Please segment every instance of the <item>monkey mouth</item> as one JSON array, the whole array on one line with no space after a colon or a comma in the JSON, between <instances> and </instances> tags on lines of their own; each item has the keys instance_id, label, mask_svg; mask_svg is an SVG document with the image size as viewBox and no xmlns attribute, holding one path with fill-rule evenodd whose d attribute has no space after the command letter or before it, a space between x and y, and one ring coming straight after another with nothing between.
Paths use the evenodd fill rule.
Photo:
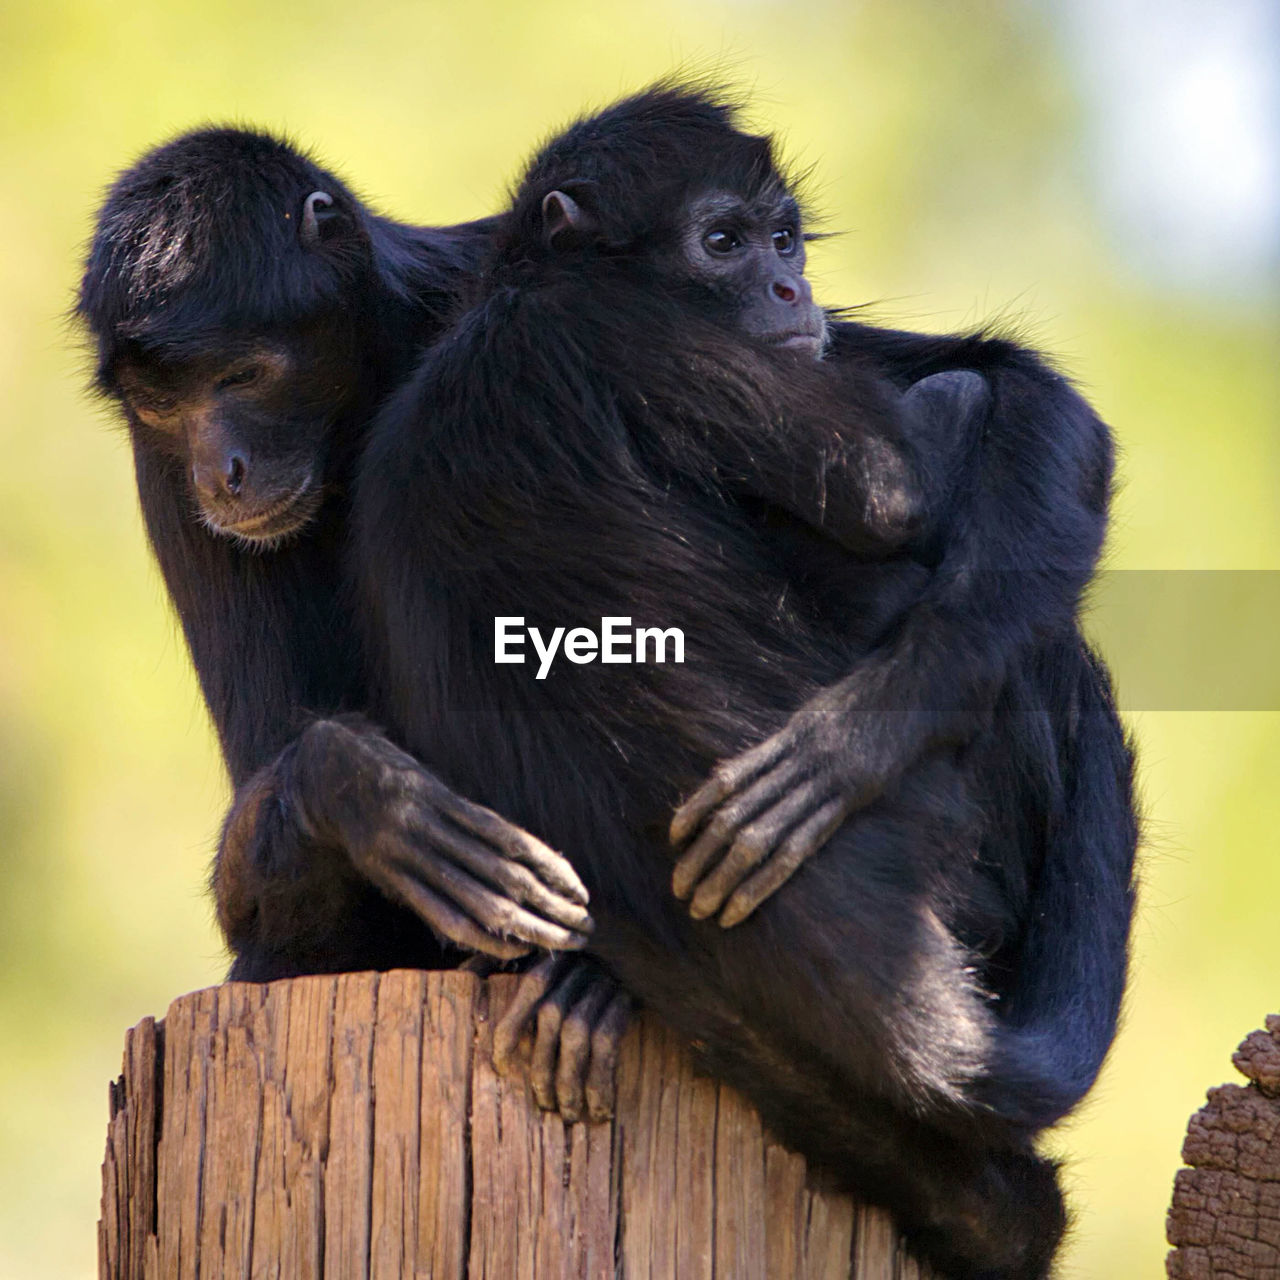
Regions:
<instances>
[{"instance_id":1,"label":"monkey mouth","mask_svg":"<svg viewBox=\"0 0 1280 1280\"><path fill-rule=\"evenodd\" d=\"M773 345L785 350L792 350L816 358L821 354L824 346L824 335L811 332L795 332L780 335L773 340Z\"/></svg>"},{"instance_id":2,"label":"monkey mouth","mask_svg":"<svg viewBox=\"0 0 1280 1280\"><path fill-rule=\"evenodd\" d=\"M321 488L313 484L313 477L309 472L296 487L279 499L235 519L229 519L223 513L204 512L205 522L212 531L243 544L263 548L275 546L308 524L318 511L322 496Z\"/></svg>"}]
</instances>

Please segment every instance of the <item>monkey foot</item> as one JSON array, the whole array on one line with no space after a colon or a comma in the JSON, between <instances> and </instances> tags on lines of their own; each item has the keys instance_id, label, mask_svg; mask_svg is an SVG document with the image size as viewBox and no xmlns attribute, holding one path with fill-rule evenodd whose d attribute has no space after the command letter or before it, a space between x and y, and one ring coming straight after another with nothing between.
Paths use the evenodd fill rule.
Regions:
<instances>
[{"instance_id":1,"label":"monkey foot","mask_svg":"<svg viewBox=\"0 0 1280 1280\"><path fill-rule=\"evenodd\" d=\"M522 975L513 1003L494 1028L494 1065L502 1075L513 1075L525 1059L520 1051L526 1032L532 1030L532 1044L527 1061L530 1080L537 1103L546 1110L556 1110L567 1123L577 1122L585 1113L590 1120L605 1120L613 1114L616 1064L620 1043L630 1021L631 997L595 961L571 955L551 955Z\"/></svg>"}]
</instances>

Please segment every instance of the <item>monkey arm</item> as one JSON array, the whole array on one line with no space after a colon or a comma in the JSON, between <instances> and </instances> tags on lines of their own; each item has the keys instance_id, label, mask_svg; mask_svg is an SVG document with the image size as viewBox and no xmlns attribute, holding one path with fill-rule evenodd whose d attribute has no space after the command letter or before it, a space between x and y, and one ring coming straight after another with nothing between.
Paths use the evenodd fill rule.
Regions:
<instances>
[{"instance_id":1,"label":"monkey arm","mask_svg":"<svg viewBox=\"0 0 1280 1280\"><path fill-rule=\"evenodd\" d=\"M924 477L910 448L902 444L889 429L852 433L835 429L827 422L810 417L803 408L786 416L780 433L748 428L725 436L717 445L718 466L727 490L787 512L860 559L876 559L902 549L917 536L927 521ZM902 396L903 415L941 411L944 395L926 392L913 398Z\"/></svg>"},{"instance_id":2,"label":"monkey arm","mask_svg":"<svg viewBox=\"0 0 1280 1280\"><path fill-rule=\"evenodd\" d=\"M330 534L307 535L278 554L241 549L231 538L210 532L195 515L182 459L161 449L151 434L136 430L133 441L139 499L148 538L181 625L202 692L220 742L234 788L273 758L301 729L311 716L359 706L363 691L351 638L338 597L341 570Z\"/></svg>"},{"instance_id":3,"label":"monkey arm","mask_svg":"<svg viewBox=\"0 0 1280 1280\"><path fill-rule=\"evenodd\" d=\"M1073 629L1079 598L1095 567L1105 531L1113 452L1108 430L1070 385L1031 353L1010 343L979 338L941 339L878 332L851 325L841 336L846 347L876 357L900 384L955 369L978 370L992 389L980 432L954 460L954 475L935 473L932 519L918 541L937 565L922 597L903 615L892 637L844 678L811 698L776 735L718 769L676 812L670 838L681 851L673 886L698 918L717 913L726 926L742 919L824 843L850 813L874 800L929 749L965 743L986 720L1011 662L1047 638ZM929 452L933 426L921 438Z\"/></svg>"},{"instance_id":4,"label":"monkey arm","mask_svg":"<svg viewBox=\"0 0 1280 1280\"><path fill-rule=\"evenodd\" d=\"M236 952L319 950L371 888L409 911L451 944L503 959L521 956L534 946L566 950L583 946L591 923L586 910L587 893L568 862L534 838L487 809L464 800L364 720L346 717L316 720L240 789L224 827L213 878L220 924Z\"/></svg>"},{"instance_id":5,"label":"monkey arm","mask_svg":"<svg viewBox=\"0 0 1280 1280\"><path fill-rule=\"evenodd\" d=\"M310 717L357 703L363 691L352 685L355 664L336 593L341 570L323 537L310 538L280 554L245 552L195 523L182 505L182 467L143 440L135 448L140 495L149 536L181 621L237 793L222 834L213 877L219 920L236 957L236 976L264 977L397 960L438 960L421 928L394 939L396 917L415 916L448 942L503 958L524 954L531 946L576 948L589 927L585 892L567 860L489 811L467 803L366 723Z\"/></svg>"},{"instance_id":6,"label":"monkey arm","mask_svg":"<svg viewBox=\"0 0 1280 1280\"><path fill-rule=\"evenodd\" d=\"M989 413L991 398L986 378L971 369L943 369L925 376L903 390L868 362L773 366L780 357L748 350L723 357L720 378L706 378L704 395L717 411L692 424L691 435L700 430L706 455L701 470L718 476L726 488L777 507L819 531L856 558L875 559L936 540L938 527L952 500L957 470L976 447ZM743 355L754 356L761 366L756 379L741 369Z\"/></svg>"}]
</instances>

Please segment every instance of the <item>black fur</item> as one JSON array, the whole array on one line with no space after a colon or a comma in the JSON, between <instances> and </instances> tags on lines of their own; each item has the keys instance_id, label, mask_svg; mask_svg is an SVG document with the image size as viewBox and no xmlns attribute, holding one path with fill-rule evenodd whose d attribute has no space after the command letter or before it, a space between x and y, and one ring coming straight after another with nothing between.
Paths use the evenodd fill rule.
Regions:
<instances>
[{"instance_id":1,"label":"black fur","mask_svg":"<svg viewBox=\"0 0 1280 1280\"><path fill-rule=\"evenodd\" d=\"M556 668L543 698L499 700L488 661L494 603L484 601L476 634L449 637L473 584L399 639L425 661L400 733L411 744L447 720L442 741L419 748L478 798L512 799L508 817L541 816L591 877L603 956L753 1098L779 1133L871 1196L895 1205L922 1248L961 1274L1036 1275L1053 1249L1061 1208L1051 1171L1029 1154L1029 1136L1071 1108L1092 1082L1113 1034L1123 985L1134 837L1128 756L1103 673L1076 637L1072 613L1105 525L1111 459L1106 431L1066 383L1017 345L984 338L935 338L836 324L831 360L860 365L841 385L874 414L868 371L905 387L939 370L980 369L993 391L982 440L921 439L936 517L910 556L851 564L847 540L870 534L866 507L815 513L809 436L757 439L744 455L717 394L740 394L731 377L700 379L705 396L689 396L676 374L699 344L628 343L613 367L641 391L667 387L676 397L628 426L657 432L656 445L621 482L659 485L637 529L574 513L596 482L549 488L564 471L564 448L499 367L493 383L513 426L535 428L519 503L506 511L514 566L604 563L631 612L650 599L665 626L687 605L714 630L690 636L690 668L631 669L629 682L599 681L600 668ZM210 130L159 149L123 177L107 199L86 271L80 310L99 341L101 386L116 394L115 370L128 359L212 357L250 332L340 316L359 341L358 391L307 443L324 462L325 500L305 530L272 551L246 550L200 523L181 451L129 414L144 515L238 786L214 878L238 978L264 978L318 970L450 962L458 956L334 854L378 832L405 776L433 781L364 721L315 717L371 705L337 576L347 522L346 485L373 405L402 378L482 259L494 224L423 232L371 216L333 176L271 138ZM669 894L665 818L718 754L751 744L867 651L905 673L884 704L907 729L885 754L908 772L751 920L733 931L691 921ZM770 180L767 144L735 134L717 101L676 92L594 118L544 154L540 181L579 179L617 193L618 260L642 208L647 239L631 241L641 272L714 134L719 180ZM746 379L746 409L784 400L796 429L858 419L811 370L782 385L738 347L722 349L722 367ZM441 589L458 548L387 539L381 591ZM292 218L315 189L332 193L347 224L325 258L298 254ZM687 547L672 524L656 570L620 557L667 505L694 528ZM517 296L548 269L543 245L528 236L504 260ZM568 368L593 397L614 389L570 348ZM933 900L956 942L929 923L886 933ZM483 478L484 457L444 458L449 480ZM586 416L592 433L566 443L598 467L601 418ZM568 623L584 584L575 578L547 612ZM689 326L692 299L644 300L638 300ZM407 509L383 514L417 524L405 472L389 478ZM744 695L724 705L696 678L701 669ZM693 597L666 576L668 551L692 575ZM529 369L549 353L530 336L519 353ZM564 701L587 712L566 729L553 709ZM897 526L861 549L881 552L904 532ZM496 594L507 600L525 587L498 573ZM589 310L567 335L590 346ZM441 635L461 664L440 672ZM834 718L861 730L855 703ZM427 563L416 580L403 550ZM474 700L457 686L472 671Z\"/></svg>"},{"instance_id":2,"label":"black fur","mask_svg":"<svg viewBox=\"0 0 1280 1280\"><path fill-rule=\"evenodd\" d=\"M662 87L575 125L535 159L472 304L378 419L357 486L355 548L378 681L376 711L403 745L454 785L569 854L588 884L597 929L590 947L636 995L689 1038L714 1072L743 1089L778 1133L865 1197L890 1206L918 1249L948 1275L1017 1278L1045 1275L1065 1222L1054 1169L1031 1149L1035 1133L1070 1109L1092 1082L1113 1034L1125 972L1134 837L1128 753L1103 673L1075 634L1075 609L1103 539L1111 466L1108 432L1066 383L1027 351L997 340L926 338L840 325L828 363L810 369L721 329L697 298L657 287L651 267L676 211L708 180L740 190L779 180L766 143L737 132L729 109L702 93ZM750 919L732 930L690 919L670 893L669 815L715 764L792 725L798 706L812 717L793 750L876 778L867 806ZM978 369L992 389L983 429L965 441L917 441L925 459L944 452L955 464L932 478L933 516L909 555L856 565L834 531L865 519L856 484L815 514L798 499L784 441L807 457L809 424L847 420L846 439L860 438L845 399L871 368L904 386L941 369ZM518 614L539 627L589 625L616 614L686 632L686 666L559 666L542 682L526 667L493 664L493 617ZM552 252L537 225L544 194L587 182L608 236L579 253ZM870 580L869 606L891 599L895 612L866 636L826 604Z\"/></svg>"},{"instance_id":3,"label":"black fur","mask_svg":"<svg viewBox=\"0 0 1280 1280\"><path fill-rule=\"evenodd\" d=\"M316 814L334 793L330 776L340 764L385 758L390 748L370 726L314 719L363 708L369 703L340 573L352 467L377 404L407 374L416 353L439 328L465 273L473 272L493 230L490 223L420 231L371 214L338 178L277 137L234 129L208 129L185 135L147 154L114 183L100 212L79 293L78 314L96 341L98 387L119 403L128 425L146 531L178 613L236 792L214 872L220 922L235 953L232 977L259 980L305 972L397 964L446 965L458 959L412 915L364 882L314 834ZM193 497L183 442L143 424L122 394L120 376L130 365L198 365L259 333L275 335L327 323L337 326L335 360L355 361L355 392L313 423L292 423L322 474L323 501L304 530L274 549L246 547L205 527ZM298 222L305 197L315 189L330 192L345 223L316 253L299 247Z\"/></svg>"}]
</instances>

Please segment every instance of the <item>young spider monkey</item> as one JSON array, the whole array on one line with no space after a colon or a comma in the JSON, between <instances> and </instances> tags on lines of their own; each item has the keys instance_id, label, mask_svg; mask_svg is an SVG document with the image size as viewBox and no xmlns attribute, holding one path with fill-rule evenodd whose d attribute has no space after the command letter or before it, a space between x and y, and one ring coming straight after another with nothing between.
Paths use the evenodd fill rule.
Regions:
<instances>
[{"instance_id":1,"label":"young spider monkey","mask_svg":"<svg viewBox=\"0 0 1280 1280\"><path fill-rule=\"evenodd\" d=\"M712 188L686 200L669 226L652 226L643 241L626 226L604 227L590 180L546 193L540 207L542 243L560 262L595 263L607 244L647 256L653 279L639 278L642 294L625 312L645 353L640 365L649 381L635 390L647 414L703 432L711 452L700 461L702 480L774 528L774 555L798 576L797 593L816 609L842 619L850 642L875 639L919 587L922 575L896 565L892 585L876 565L920 536L927 523L926 479L948 463L975 427L987 393L979 375L961 371L934 374L901 395L890 381L853 361L816 370L773 360L774 352L794 352L798 361L817 361L826 343L827 318L805 278L805 247L798 201L781 181L752 194ZM627 994L590 960L551 957L531 968L494 1036L498 1068L513 1071L522 1033L537 1020L530 1075L539 1103L573 1119L585 1109L598 1118L608 1114L612 1103L611 1073L628 1012ZM743 920L815 851L853 806L854 797L832 797L806 820L793 802L770 815L775 850L763 842L764 825L740 838L717 866L711 841L719 827L708 825L675 867L674 888L697 919L716 913L726 928ZM646 348L644 314L652 284L683 299L690 347L664 369L665 350ZM712 374L691 417L683 384L698 360L714 370L726 334L748 340L735 353L728 379ZM802 546L803 568L784 554L798 535L790 523L826 536ZM698 796L677 816L672 837L687 840ZM739 419L743 392L762 397L754 415ZM693 326L707 323L707 349L696 351ZM928 472L918 450L929 444ZM785 417L768 422L769 405ZM783 384L766 391L770 377Z\"/></svg>"},{"instance_id":2,"label":"young spider monkey","mask_svg":"<svg viewBox=\"0 0 1280 1280\"><path fill-rule=\"evenodd\" d=\"M401 743L455 787L566 852L589 887L596 928L589 949L610 974L689 1039L714 1073L742 1088L781 1137L870 1201L889 1206L919 1252L949 1275L1009 1280L1045 1275L1065 1222L1055 1171L1030 1142L1087 1090L1113 1032L1125 964L1133 838L1127 755L1104 680L1074 634L1074 608L1101 541L1111 463L1106 428L1033 355L988 339L926 339L825 323L805 284L799 212L765 139L742 134L724 102L696 89L662 85L577 124L546 146L527 171L469 305L374 424L356 486L354 553L377 713ZM503 614L542 628L590 626L611 615L685 632L684 664L563 665L539 681L527 667L494 663L488 641ZM867 569L856 607L829 607ZM506 1038L552 982L544 971ZM560 1017L591 980L575 976Z\"/></svg>"},{"instance_id":3,"label":"young spider monkey","mask_svg":"<svg viewBox=\"0 0 1280 1280\"><path fill-rule=\"evenodd\" d=\"M703 434L710 453L692 465L762 517L798 521L851 555L859 568L925 541L931 510L936 518L944 479L976 438L989 398L984 380L975 372L951 371L922 379L904 395L868 364L851 358L814 367L774 363L757 348L794 352L799 360L820 361L827 341L827 318L805 277L806 255L799 202L777 171L769 168L742 187L718 187L710 173L702 174L681 194L676 186L646 194L651 208L673 201L646 224L631 207L592 201L594 183L584 179L542 199L543 243L564 263L575 250L585 270L605 273L621 246L641 259L623 272L641 297L629 298L645 384L634 389L664 439L674 423ZM778 740L724 771L682 805L672 824L673 843L688 846L675 868L674 888L698 919L718 913L725 928L740 922L807 859L851 811L873 798L915 755L883 762L861 788L833 787L810 773L812 752ZM688 314L677 332L687 336L687 348L664 363L663 345L649 346L644 314L652 296L680 299ZM698 324L711 324L747 340L718 353L724 334L715 331L705 352L697 347ZM887 618L851 617L863 637L874 637ZM690 397L683 379L707 377L700 396ZM808 564L799 573L807 590L820 575ZM742 396L761 396L740 419ZM847 557L842 557L840 584L849 587ZM884 575L866 574L863 580L880 584ZM626 208L616 226L606 221Z\"/></svg>"}]
</instances>

